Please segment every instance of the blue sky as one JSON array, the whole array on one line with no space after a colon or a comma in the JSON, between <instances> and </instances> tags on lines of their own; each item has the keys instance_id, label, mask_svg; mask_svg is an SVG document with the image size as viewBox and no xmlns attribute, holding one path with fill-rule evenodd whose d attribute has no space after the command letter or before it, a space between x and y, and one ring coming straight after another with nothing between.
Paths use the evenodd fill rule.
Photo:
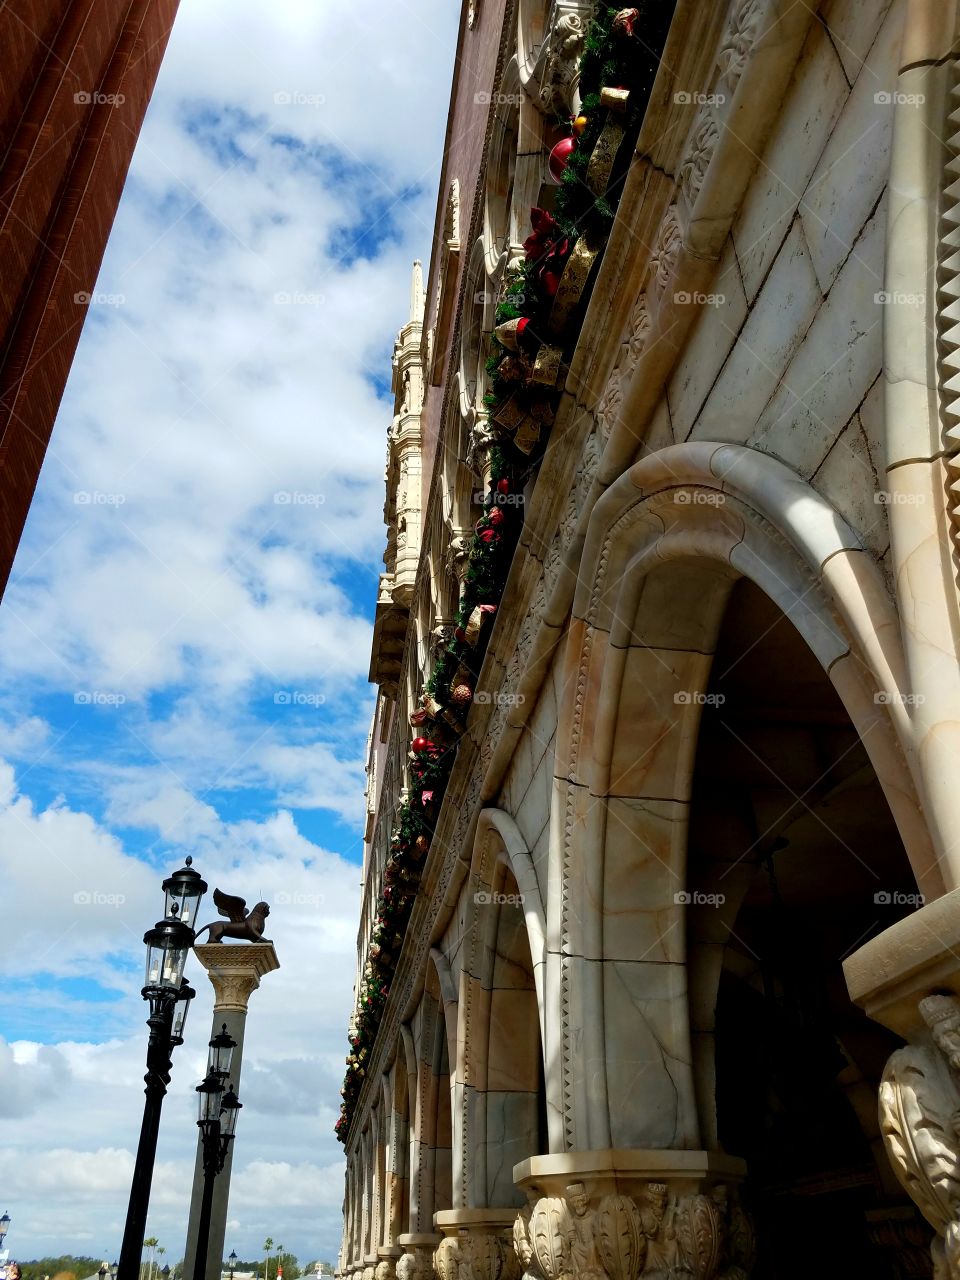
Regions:
<instances>
[{"instance_id":1,"label":"blue sky","mask_svg":"<svg viewBox=\"0 0 960 1280\"><path fill-rule=\"evenodd\" d=\"M159 881L189 853L211 885L274 904L269 928L282 962L252 1001L227 1249L250 1257L269 1233L307 1260L335 1256L342 1189L340 1150L332 1137L354 973L366 735L373 703L367 675L376 585L383 550L382 491L393 336L406 317L411 260L429 258L458 14L441 0L394 7L387 22L342 0L264 4L249 0L184 0L136 154L0 618L0 860L9 904L0 956L6 995L0 1029L0 1155L7 1170L12 1256L76 1251L117 1255L142 1100L144 1009L139 997L142 935L163 910ZM208 982L194 969L199 995L167 1103L149 1230L180 1258L193 1157L193 1086L202 1075L211 1002Z\"/></svg>"}]
</instances>

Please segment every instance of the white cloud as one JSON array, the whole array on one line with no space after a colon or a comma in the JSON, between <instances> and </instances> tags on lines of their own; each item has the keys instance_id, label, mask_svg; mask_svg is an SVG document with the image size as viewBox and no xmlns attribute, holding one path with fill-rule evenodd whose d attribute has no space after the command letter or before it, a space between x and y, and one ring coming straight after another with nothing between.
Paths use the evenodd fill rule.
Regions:
<instances>
[{"instance_id":1,"label":"white cloud","mask_svg":"<svg viewBox=\"0 0 960 1280\"><path fill-rule=\"evenodd\" d=\"M143 930L158 917L168 850L193 854L209 885L268 900L280 964L250 1002L229 1248L252 1257L269 1233L306 1259L336 1256L343 1182L335 1122L354 972L360 869L305 837L295 810L315 808L359 824L362 813L362 758L371 699L366 677L382 532L382 478L390 405L380 397L395 332L406 317L411 259L429 258L458 12L443 0L426 0L368 13L347 0L196 0L182 4L96 290L106 298L92 307L0 618L2 734L0 770L0 863L7 902L0 963L13 1013L39 1028L34 1037L0 1044L1 1157L17 1191L8 1245L21 1258L73 1250L117 1256L141 1108L146 1032L139 990ZM182 1249L195 1139L193 1086L202 1073L211 1009L209 982L194 971L198 995L166 1103L149 1227L176 1261ZM323 696L305 704L274 702L277 692ZM74 702L78 694L114 696L114 702Z\"/></svg>"}]
</instances>

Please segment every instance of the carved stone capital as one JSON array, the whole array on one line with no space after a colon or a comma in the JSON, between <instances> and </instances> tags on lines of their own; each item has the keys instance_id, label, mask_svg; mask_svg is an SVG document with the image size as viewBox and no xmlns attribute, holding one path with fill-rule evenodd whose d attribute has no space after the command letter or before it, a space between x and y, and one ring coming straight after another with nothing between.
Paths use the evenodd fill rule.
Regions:
<instances>
[{"instance_id":1,"label":"carved stone capital","mask_svg":"<svg viewBox=\"0 0 960 1280\"><path fill-rule=\"evenodd\" d=\"M433 1253L441 1238L439 1234L412 1233L398 1236L398 1244L404 1252L397 1262L397 1280L434 1280Z\"/></svg>"},{"instance_id":2,"label":"carved stone capital","mask_svg":"<svg viewBox=\"0 0 960 1280\"><path fill-rule=\"evenodd\" d=\"M755 1254L753 1229L740 1201L738 1183L743 1174L742 1162L704 1152L575 1152L565 1156L532 1158L515 1168L515 1181L531 1195L545 1191L517 1216L513 1232L516 1257L526 1276L548 1280L638 1280L642 1277L694 1277L698 1280L731 1279L749 1275Z\"/></svg>"},{"instance_id":3,"label":"carved stone capital","mask_svg":"<svg viewBox=\"0 0 960 1280\"><path fill-rule=\"evenodd\" d=\"M438 1212L433 1220L444 1237L435 1254L435 1266L439 1280L514 1280L518 1271L513 1245L513 1209L463 1209Z\"/></svg>"},{"instance_id":4,"label":"carved stone capital","mask_svg":"<svg viewBox=\"0 0 960 1280\"><path fill-rule=\"evenodd\" d=\"M279 968L279 962L272 941L248 944L206 943L196 945L193 950L201 965L206 969L215 993L214 1011L230 1010L246 1012L250 995L257 989L264 975Z\"/></svg>"}]
</instances>

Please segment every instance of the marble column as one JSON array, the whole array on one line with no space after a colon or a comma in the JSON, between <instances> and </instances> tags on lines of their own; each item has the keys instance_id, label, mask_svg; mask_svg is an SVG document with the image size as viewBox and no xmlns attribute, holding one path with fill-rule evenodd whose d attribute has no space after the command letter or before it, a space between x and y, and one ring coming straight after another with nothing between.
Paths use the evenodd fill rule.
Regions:
<instances>
[{"instance_id":1,"label":"marble column","mask_svg":"<svg viewBox=\"0 0 960 1280\"><path fill-rule=\"evenodd\" d=\"M194 946L194 953L207 972L215 994L211 1038L226 1024L227 1031L236 1042L231 1066L230 1081L242 1102L240 1080L248 1000L264 975L280 967L272 941L254 944L204 943ZM207 1259L204 1280L219 1280L221 1276L233 1151L231 1142L224 1166L215 1183ZM183 1268L185 1280L202 1280L195 1276L196 1243L203 1184L203 1166L202 1143L198 1134L197 1151ZM241 1114L237 1132L242 1135L243 1119Z\"/></svg>"}]
</instances>

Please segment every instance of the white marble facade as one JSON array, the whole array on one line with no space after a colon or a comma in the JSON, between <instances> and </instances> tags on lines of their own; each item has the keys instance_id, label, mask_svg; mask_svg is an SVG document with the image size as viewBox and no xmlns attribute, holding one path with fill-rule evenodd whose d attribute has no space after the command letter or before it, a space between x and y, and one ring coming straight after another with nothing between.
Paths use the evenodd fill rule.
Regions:
<instances>
[{"instance_id":1,"label":"white marble facade","mask_svg":"<svg viewBox=\"0 0 960 1280\"><path fill-rule=\"evenodd\" d=\"M342 1274L503 1278L808 1276L802 1224L849 1219L848 1243L815 1264L825 1275L960 1275L960 786L960 618L957 480L960 239L960 25L957 0L681 0L541 469L528 491L523 531L472 707L348 1143ZM471 527L476 400L464 403L464 308L471 244L496 225L524 227L523 210L494 217L458 174L457 242L467 246L455 305L446 241L427 280L450 314L424 316L424 368L437 368L438 333L461 354L424 393L447 406L418 515L420 558L399 674L378 708L368 874L395 810L413 697L430 665L429 635L452 617L456 585L442 568L452 537ZM488 2L464 19L465 38L503 43L498 69L523 99L515 135L528 169L551 40L575 32L591 6L521 0L503 14ZM510 233L476 258L494 281L511 255ZM835 1140L833 1165L820 1151L819 1123ZM503 112L488 143L504 161Z\"/></svg>"}]
</instances>

